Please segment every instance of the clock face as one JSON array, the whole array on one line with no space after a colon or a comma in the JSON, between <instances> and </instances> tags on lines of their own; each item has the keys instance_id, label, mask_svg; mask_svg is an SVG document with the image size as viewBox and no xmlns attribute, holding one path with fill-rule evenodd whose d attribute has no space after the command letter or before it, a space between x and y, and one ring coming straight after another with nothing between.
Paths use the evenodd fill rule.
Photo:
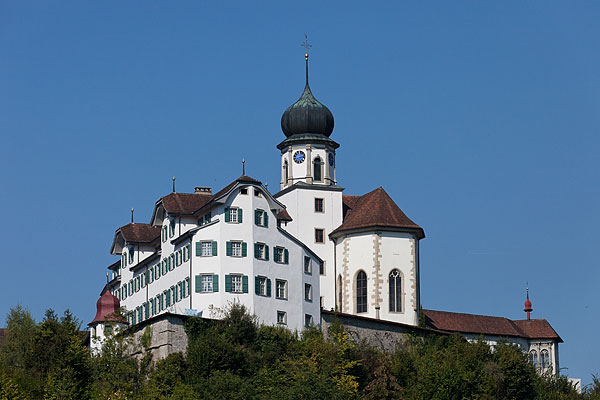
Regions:
<instances>
[{"instance_id":1,"label":"clock face","mask_svg":"<svg viewBox=\"0 0 600 400\"><path fill-rule=\"evenodd\" d=\"M334 165L334 155L331 153L330 153L328 158L329 160L329 165L332 166Z\"/></svg>"},{"instance_id":2,"label":"clock face","mask_svg":"<svg viewBox=\"0 0 600 400\"><path fill-rule=\"evenodd\" d=\"M293 156L294 161L299 164L303 162L305 159L305 153L302 151L296 151Z\"/></svg>"}]
</instances>

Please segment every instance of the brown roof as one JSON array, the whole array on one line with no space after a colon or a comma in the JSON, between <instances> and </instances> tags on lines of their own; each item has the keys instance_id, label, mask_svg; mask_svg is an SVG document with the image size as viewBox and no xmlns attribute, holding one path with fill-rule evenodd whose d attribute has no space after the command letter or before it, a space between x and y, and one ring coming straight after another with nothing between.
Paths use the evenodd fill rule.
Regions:
<instances>
[{"instance_id":1,"label":"brown roof","mask_svg":"<svg viewBox=\"0 0 600 400\"><path fill-rule=\"evenodd\" d=\"M342 225L333 231L332 235L342 231L374 227L407 229L416 231L420 239L424 237L423 229L406 216L386 192L380 187L362 196L343 196L344 218Z\"/></svg>"},{"instance_id":2,"label":"brown roof","mask_svg":"<svg viewBox=\"0 0 600 400\"><path fill-rule=\"evenodd\" d=\"M562 343L562 340L545 319L515 321L502 317L469 314L430 310L424 310L427 320L427 325L436 329L453 332L480 334L487 335L520 337L530 339L555 339Z\"/></svg>"},{"instance_id":3,"label":"brown roof","mask_svg":"<svg viewBox=\"0 0 600 400\"><path fill-rule=\"evenodd\" d=\"M192 214L208 203L214 197L210 194L206 193L171 193L161 199L163 205L168 213L173 215L176 214Z\"/></svg>"},{"instance_id":4,"label":"brown roof","mask_svg":"<svg viewBox=\"0 0 600 400\"><path fill-rule=\"evenodd\" d=\"M278 213L277 218L278 220L287 221L292 221L292 219L286 209L284 209Z\"/></svg>"},{"instance_id":5,"label":"brown roof","mask_svg":"<svg viewBox=\"0 0 600 400\"><path fill-rule=\"evenodd\" d=\"M130 243L151 243L156 240L160 237L160 227L150 226L152 225L141 223L131 223L124 226L119 229L125 240Z\"/></svg>"},{"instance_id":6,"label":"brown roof","mask_svg":"<svg viewBox=\"0 0 600 400\"><path fill-rule=\"evenodd\" d=\"M161 200L164 207L169 214L173 215L177 214L192 215L213 200L223 195L239 182L247 182L261 185L261 182L248 176L243 175L238 178L213 195L213 194L203 192L199 193L180 193L174 192L162 198Z\"/></svg>"}]
</instances>

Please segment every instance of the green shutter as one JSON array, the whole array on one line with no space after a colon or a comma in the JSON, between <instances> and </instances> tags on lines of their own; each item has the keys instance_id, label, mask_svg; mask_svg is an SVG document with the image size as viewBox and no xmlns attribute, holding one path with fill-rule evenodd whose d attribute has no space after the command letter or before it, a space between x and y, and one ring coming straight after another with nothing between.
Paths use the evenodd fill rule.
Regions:
<instances>
[{"instance_id":1,"label":"green shutter","mask_svg":"<svg viewBox=\"0 0 600 400\"><path fill-rule=\"evenodd\" d=\"M259 245L258 243L254 243L254 256L257 260L259 257Z\"/></svg>"},{"instance_id":2,"label":"green shutter","mask_svg":"<svg viewBox=\"0 0 600 400\"><path fill-rule=\"evenodd\" d=\"M219 275L215 274L213 276L213 292L217 292L219 291L219 287L218 276Z\"/></svg>"},{"instance_id":3,"label":"green shutter","mask_svg":"<svg viewBox=\"0 0 600 400\"><path fill-rule=\"evenodd\" d=\"M264 227L268 227L268 212L266 211L264 211Z\"/></svg>"},{"instance_id":4,"label":"green shutter","mask_svg":"<svg viewBox=\"0 0 600 400\"><path fill-rule=\"evenodd\" d=\"M273 249L273 258L276 263L277 261L277 249L275 246Z\"/></svg>"},{"instance_id":5,"label":"green shutter","mask_svg":"<svg viewBox=\"0 0 600 400\"><path fill-rule=\"evenodd\" d=\"M242 223L243 222L242 211L243 211L240 207L238 210L238 223Z\"/></svg>"},{"instance_id":6,"label":"green shutter","mask_svg":"<svg viewBox=\"0 0 600 400\"><path fill-rule=\"evenodd\" d=\"M242 257L246 257L247 255L247 244L246 242L242 242Z\"/></svg>"},{"instance_id":7,"label":"green shutter","mask_svg":"<svg viewBox=\"0 0 600 400\"><path fill-rule=\"evenodd\" d=\"M265 258L268 262L269 258L269 246L265 244Z\"/></svg>"},{"instance_id":8,"label":"green shutter","mask_svg":"<svg viewBox=\"0 0 600 400\"><path fill-rule=\"evenodd\" d=\"M248 293L248 277L249 276L245 275L243 276L242 277L242 289L243 293Z\"/></svg>"},{"instance_id":9,"label":"green shutter","mask_svg":"<svg viewBox=\"0 0 600 400\"><path fill-rule=\"evenodd\" d=\"M258 227L260 219L260 215L261 211L259 210L255 210L254 214L255 220L255 225L257 225Z\"/></svg>"},{"instance_id":10,"label":"green shutter","mask_svg":"<svg viewBox=\"0 0 600 400\"><path fill-rule=\"evenodd\" d=\"M214 241L212 243L212 256L217 256L217 243L218 242Z\"/></svg>"},{"instance_id":11,"label":"green shutter","mask_svg":"<svg viewBox=\"0 0 600 400\"><path fill-rule=\"evenodd\" d=\"M269 279L267 279L267 296L270 297L271 295L271 280Z\"/></svg>"},{"instance_id":12,"label":"green shutter","mask_svg":"<svg viewBox=\"0 0 600 400\"><path fill-rule=\"evenodd\" d=\"M287 249L284 249L284 262L285 264L289 264L289 253Z\"/></svg>"},{"instance_id":13,"label":"green shutter","mask_svg":"<svg viewBox=\"0 0 600 400\"><path fill-rule=\"evenodd\" d=\"M225 291L227 292L231 292L231 287L232 285L231 280L231 276L229 275L225 275Z\"/></svg>"},{"instance_id":14,"label":"green shutter","mask_svg":"<svg viewBox=\"0 0 600 400\"><path fill-rule=\"evenodd\" d=\"M225 212L224 210L225 216L225 222L230 222L229 207L225 207Z\"/></svg>"},{"instance_id":15,"label":"green shutter","mask_svg":"<svg viewBox=\"0 0 600 400\"><path fill-rule=\"evenodd\" d=\"M227 241L226 244L226 254L227 256L231 256L232 254L232 246L231 242Z\"/></svg>"},{"instance_id":16,"label":"green shutter","mask_svg":"<svg viewBox=\"0 0 600 400\"><path fill-rule=\"evenodd\" d=\"M255 276L255 293L256 295L260 295L260 280L258 276Z\"/></svg>"}]
</instances>

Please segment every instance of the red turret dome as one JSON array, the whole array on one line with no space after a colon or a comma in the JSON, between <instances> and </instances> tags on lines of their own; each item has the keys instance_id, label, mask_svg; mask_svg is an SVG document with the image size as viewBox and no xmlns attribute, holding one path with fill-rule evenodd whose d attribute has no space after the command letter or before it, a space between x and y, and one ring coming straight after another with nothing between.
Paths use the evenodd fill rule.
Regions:
<instances>
[{"instance_id":1,"label":"red turret dome","mask_svg":"<svg viewBox=\"0 0 600 400\"><path fill-rule=\"evenodd\" d=\"M531 312L532 310L532 304L528 297L523 305L525 306L524 311L526 311L527 313L527 311Z\"/></svg>"},{"instance_id":2,"label":"red turret dome","mask_svg":"<svg viewBox=\"0 0 600 400\"><path fill-rule=\"evenodd\" d=\"M97 312L95 317L89 325L96 323L110 321L122 322L126 322L124 318L119 314L120 308L120 303L117 297L113 296L107 289L97 301Z\"/></svg>"}]
</instances>

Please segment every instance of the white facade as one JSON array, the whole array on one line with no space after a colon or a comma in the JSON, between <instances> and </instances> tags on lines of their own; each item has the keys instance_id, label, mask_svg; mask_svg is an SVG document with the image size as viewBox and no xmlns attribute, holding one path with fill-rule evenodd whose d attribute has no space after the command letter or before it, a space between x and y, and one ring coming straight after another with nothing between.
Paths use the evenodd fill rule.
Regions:
<instances>
[{"instance_id":1,"label":"white facade","mask_svg":"<svg viewBox=\"0 0 600 400\"><path fill-rule=\"evenodd\" d=\"M257 316L260 322L268 325L281 324L293 330L301 330L308 324L318 322L320 289L319 274L321 259L291 235L277 226L277 213L284 208L259 184L241 179L219 197L214 199L206 210L196 215L170 215L163 205L158 204L152 224L161 227L160 250L156 252L150 247L124 245L122 252L128 262L121 265L120 284L114 287L113 292L128 311L129 322L134 324L166 311L182 314L189 313L215 319L233 302L241 303ZM115 246L116 255L120 246Z\"/></svg>"}]
</instances>

